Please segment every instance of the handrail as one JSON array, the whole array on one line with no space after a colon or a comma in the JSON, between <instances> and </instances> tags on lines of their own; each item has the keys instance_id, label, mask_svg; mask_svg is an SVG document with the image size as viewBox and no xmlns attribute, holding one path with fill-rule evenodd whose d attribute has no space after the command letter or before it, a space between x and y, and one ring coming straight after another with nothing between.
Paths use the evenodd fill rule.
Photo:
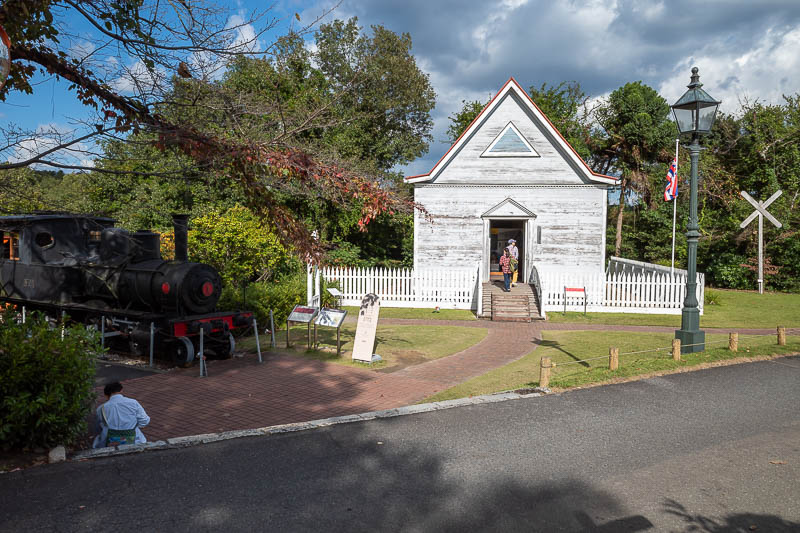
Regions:
<instances>
[{"instance_id":1,"label":"handrail","mask_svg":"<svg viewBox=\"0 0 800 533\"><path fill-rule=\"evenodd\" d=\"M544 316L544 312L543 308L544 304L542 299L543 289L540 277L537 269L535 265L536 264L532 264L530 270L528 278L528 283L534 287L540 309L540 313Z\"/></svg>"},{"instance_id":2,"label":"handrail","mask_svg":"<svg viewBox=\"0 0 800 533\"><path fill-rule=\"evenodd\" d=\"M608 265L605 273L612 271L616 273L624 272L628 273L639 272L658 272L670 274L689 275L686 270L676 268L672 269L666 266L623 258L613 256L608 259Z\"/></svg>"},{"instance_id":3,"label":"handrail","mask_svg":"<svg viewBox=\"0 0 800 533\"><path fill-rule=\"evenodd\" d=\"M483 312L483 301L483 282L482 278L483 266L483 261L478 262L477 277L476 281L477 285L476 317L481 317Z\"/></svg>"}]
</instances>

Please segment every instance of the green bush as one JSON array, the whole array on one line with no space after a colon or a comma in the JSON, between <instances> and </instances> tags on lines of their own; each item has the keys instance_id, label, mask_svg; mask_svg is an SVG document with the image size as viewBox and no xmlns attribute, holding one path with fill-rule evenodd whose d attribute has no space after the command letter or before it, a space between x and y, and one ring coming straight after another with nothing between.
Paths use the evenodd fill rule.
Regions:
<instances>
[{"instance_id":1,"label":"green bush","mask_svg":"<svg viewBox=\"0 0 800 533\"><path fill-rule=\"evenodd\" d=\"M257 279L268 279L290 260L287 252L272 230L266 226L247 208L238 205L225 211L213 211L191 221L193 228L188 235L189 252L192 260L209 264L218 270L225 286L234 286L240 288Z\"/></svg>"},{"instance_id":2,"label":"green bush","mask_svg":"<svg viewBox=\"0 0 800 533\"><path fill-rule=\"evenodd\" d=\"M300 304L306 305L307 291L307 279L305 273L298 273L267 282L260 282L249 285L244 292L230 288L224 289L218 305L219 310L234 310L239 309L250 310L254 312L259 325L266 327L269 323L269 311L272 309L276 328L284 327L286 320L294 306ZM327 283L321 280L322 306L330 307L334 305L334 297L325 290L329 287L338 287L337 282Z\"/></svg>"},{"instance_id":3,"label":"green bush","mask_svg":"<svg viewBox=\"0 0 800 533\"><path fill-rule=\"evenodd\" d=\"M270 281L250 284L244 292L244 301L242 291L226 287L223 291L218 307L222 310L244 309L253 311L259 324L265 328L269 323L269 312L272 308L276 327L280 327L285 321L294 306L306 303L306 287L305 274L295 274Z\"/></svg>"},{"instance_id":4,"label":"green bush","mask_svg":"<svg viewBox=\"0 0 800 533\"><path fill-rule=\"evenodd\" d=\"M93 387L95 371L94 354L100 351L99 337L82 327L66 328L63 341L60 327L51 325L44 316L38 313L30 313L25 324L20 323L15 311L7 310L0 314L0 444L4 449L28 447L49 447L60 444L70 444L87 432L86 421L94 399Z\"/></svg>"},{"instance_id":5,"label":"green bush","mask_svg":"<svg viewBox=\"0 0 800 533\"><path fill-rule=\"evenodd\" d=\"M741 265L747 262L745 257L734 253L726 252L715 256L706 270L707 281L717 287L735 289L748 289L752 288L755 282L753 273Z\"/></svg>"},{"instance_id":6,"label":"green bush","mask_svg":"<svg viewBox=\"0 0 800 533\"><path fill-rule=\"evenodd\" d=\"M721 295L720 291L718 291L708 288L706 288L704 292L704 305L721 305Z\"/></svg>"}]
</instances>

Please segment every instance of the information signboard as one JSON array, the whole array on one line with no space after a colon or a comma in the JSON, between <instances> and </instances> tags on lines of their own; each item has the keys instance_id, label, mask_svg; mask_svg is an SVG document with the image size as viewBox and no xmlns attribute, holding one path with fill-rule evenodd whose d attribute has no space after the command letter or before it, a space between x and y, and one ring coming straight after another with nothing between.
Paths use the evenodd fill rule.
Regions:
<instances>
[{"instance_id":1,"label":"information signboard","mask_svg":"<svg viewBox=\"0 0 800 533\"><path fill-rule=\"evenodd\" d=\"M316 318L315 325L329 327L339 328L347 314L347 310L343 310L328 308L321 308Z\"/></svg>"},{"instance_id":2,"label":"information signboard","mask_svg":"<svg viewBox=\"0 0 800 533\"><path fill-rule=\"evenodd\" d=\"M307 324L308 336L308 340L307 345L310 350L312 342L311 335L311 327L312 321L318 312L318 309L314 307L300 305L296 305L287 319L287 348L291 347L290 328L290 323L293 322Z\"/></svg>"},{"instance_id":3,"label":"information signboard","mask_svg":"<svg viewBox=\"0 0 800 533\"><path fill-rule=\"evenodd\" d=\"M341 356L341 342L340 329L344 319L348 312L345 310L326 308L321 308L314 323L314 345L317 346L317 326L326 327L332 327L336 328L337 352L337 356Z\"/></svg>"},{"instance_id":4,"label":"information signboard","mask_svg":"<svg viewBox=\"0 0 800 533\"><path fill-rule=\"evenodd\" d=\"M380 306L378 296L370 292L363 299L360 307L356 333L352 355L352 359L358 361L371 363L374 349L376 332L378 322Z\"/></svg>"},{"instance_id":5,"label":"information signboard","mask_svg":"<svg viewBox=\"0 0 800 533\"><path fill-rule=\"evenodd\" d=\"M287 320L291 322L310 323L316 315L318 311L317 308L299 305L296 305L293 309L289 316Z\"/></svg>"}]
</instances>

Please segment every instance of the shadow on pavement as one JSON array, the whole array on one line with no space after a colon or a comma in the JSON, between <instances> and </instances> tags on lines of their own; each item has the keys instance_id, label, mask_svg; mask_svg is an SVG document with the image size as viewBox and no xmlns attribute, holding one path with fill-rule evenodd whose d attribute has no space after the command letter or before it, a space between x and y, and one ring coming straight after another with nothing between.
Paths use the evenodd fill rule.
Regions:
<instances>
[{"instance_id":1,"label":"shadow on pavement","mask_svg":"<svg viewBox=\"0 0 800 533\"><path fill-rule=\"evenodd\" d=\"M1 531L57 530L62 531L118 530L205 531L486 531L568 531L599 532L675 530L676 520L688 531L749 531L754 524L758 531L798 531L798 525L776 516L740 513L717 518L696 515L676 501L668 500L664 509L652 511L652 517L631 512L629 503L583 479L552 479L545 468L535 464L524 473L509 469L501 457L510 451L499 449L488 455L475 452L456 462L438 440L413 439L388 420L368 425L356 424L266 438L240 439L198 447L63 464L6 475L0 487L0 500L9 503ZM108 497L109 486L124 491L125 498Z\"/></svg>"},{"instance_id":2,"label":"shadow on pavement","mask_svg":"<svg viewBox=\"0 0 800 533\"><path fill-rule=\"evenodd\" d=\"M111 382L118 381L123 382L127 380L154 375L156 372L150 370L119 364L113 364L101 361L98 361L96 365L96 373L94 383L94 387L102 387Z\"/></svg>"},{"instance_id":3,"label":"shadow on pavement","mask_svg":"<svg viewBox=\"0 0 800 533\"><path fill-rule=\"evenodd\" d=\"M668 499L665 504L665 511L682 519L687 525L687 531L696 531L710 533L719 533L735 531L795 532L800 531L800 523L785 520L779 516L754 513L740 513L730 514L720 518L714 518L693 513L684 506L675 500Z\"/></svg>"}]
</instances>

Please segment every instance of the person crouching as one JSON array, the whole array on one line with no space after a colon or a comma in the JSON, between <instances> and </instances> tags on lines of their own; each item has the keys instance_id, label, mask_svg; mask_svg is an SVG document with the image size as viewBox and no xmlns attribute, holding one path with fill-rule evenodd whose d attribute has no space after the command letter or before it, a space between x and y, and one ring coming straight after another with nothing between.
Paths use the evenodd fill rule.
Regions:
<instances>
[{"instance_id":1,"label":"person crouching","mask_svg":"<svg viewBox=\"0 0 800 533\"><path fill-rule=\"evenodd\" d=\"M108 383L104 388L104 394L107 398L106 402L97 408L96 417L98 434L94 439L93 448L100 448L108 446L117 446L125 444L138 444L148 442L139 428L149 424L150 418L137 400L125 397L121 393L123 388L121 382Z\"/></svg>"}]
</instances>

